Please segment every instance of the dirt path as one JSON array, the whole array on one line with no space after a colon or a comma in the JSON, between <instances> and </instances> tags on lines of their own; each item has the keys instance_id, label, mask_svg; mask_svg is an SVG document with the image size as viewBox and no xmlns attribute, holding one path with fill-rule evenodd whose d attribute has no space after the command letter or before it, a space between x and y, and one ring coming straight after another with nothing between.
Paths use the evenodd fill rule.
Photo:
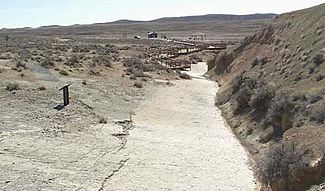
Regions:
<instances>
[{"instance_id":1,"label":"dirt path","mask_svg":"<svg viewBox=\"0 0 325 191\"><path fill-rule=\"evenodd\" d=\"M200 64L195 66L190 74L196 77L192 80L187 80L175 81L175 86L164 88L159 90L149 99L141 105L134 117L136 128L131 131L124 152L128 154L128 160L123 164L123 168L119 169L104 185L105 190L218 190L242 190L254 190L255 186L253 179L253 175L247 164L247 154L224 123L219 110L214 107L214 98L217 88L215 83L204 79L201 75L206 71L205 64Z\"/></svg>"}]
</instances>

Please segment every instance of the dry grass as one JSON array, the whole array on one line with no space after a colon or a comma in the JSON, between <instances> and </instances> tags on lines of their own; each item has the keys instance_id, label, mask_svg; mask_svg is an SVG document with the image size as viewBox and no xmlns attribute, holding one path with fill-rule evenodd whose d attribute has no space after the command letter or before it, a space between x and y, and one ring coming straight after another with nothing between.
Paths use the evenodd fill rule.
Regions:
<instances>
[{"instance_id":1,"label":"dry grass","mask_svg":"<svg viewBox=\"0 0 325 191\"><path fill-rule=\"evenodd\" d=\"M143 88L143 86L142 82L138 81L136 81L135 83L134 81L134 86L137 88Z\"/></svg>"},{"instance_id":2,"label":"dry grass","mask_svg":"<svg viewBox=\"0 0 325 191\"><path fill-rule=\"evenodd\" d=\"M60 74L64 76L68 76L70 74L65 70L60 70L59 74Z\"/></svg>"},{"instance_id":3,"label":"dry grass","mask_svg":"<svg viewBox=\"0 0 325 191\"><path fill-rule=\"evenodd\" d=\"M11 83L7 84L5 89L8 91L13 91L21 89L20 88L18 83Z\"/></svg>"},{"instance_id":4,"label":"dry grass","mask_svg":"<svg viewBox=\"0 0 325 191\"><path fill-rule=\"evenodd\" d=\"M180 78L188 80L192 79L192 78L189 74L185 73L181 73L179 76Z\"/></svg>"}]
</instances>

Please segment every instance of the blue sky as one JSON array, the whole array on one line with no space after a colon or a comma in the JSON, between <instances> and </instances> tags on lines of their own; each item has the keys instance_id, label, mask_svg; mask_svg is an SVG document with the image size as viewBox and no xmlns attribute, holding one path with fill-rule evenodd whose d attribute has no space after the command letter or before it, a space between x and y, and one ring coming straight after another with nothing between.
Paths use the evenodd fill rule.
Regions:
<instances>
[{"instance_id":1,"label":"blue sky","mask_svg":"<svg viewBox=\"0 0 325 191\"><path fill-rule=\"evenodd\" d=\"M60 25L84 24L113 21L121 19L142 20L149 20L163 17L208 14L240 14L263 13L282 13L305 8L320 4L325 2L325 0L235 0L148 0L0 0L0 28L33 27L58 24Z\"/></svg>"}]
</instances>

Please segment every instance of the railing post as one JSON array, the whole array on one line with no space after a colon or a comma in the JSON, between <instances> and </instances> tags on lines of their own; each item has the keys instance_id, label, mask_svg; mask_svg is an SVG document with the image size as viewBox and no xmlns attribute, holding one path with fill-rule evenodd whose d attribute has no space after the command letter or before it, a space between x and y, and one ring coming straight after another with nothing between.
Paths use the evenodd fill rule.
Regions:
<instances>
[{"instance_id":1,"label":"railing post","mask_svg":"<svg viewBox=\"0 0 325 191\"><path fill-rule=\"evenodd\" d=\"M71 86L71 84L67 85L61 88L59 91L63 90L63 94L64 106L65 106L69 105L70 101L69 103L69 86Z\"/></svg>"}]
</instances>

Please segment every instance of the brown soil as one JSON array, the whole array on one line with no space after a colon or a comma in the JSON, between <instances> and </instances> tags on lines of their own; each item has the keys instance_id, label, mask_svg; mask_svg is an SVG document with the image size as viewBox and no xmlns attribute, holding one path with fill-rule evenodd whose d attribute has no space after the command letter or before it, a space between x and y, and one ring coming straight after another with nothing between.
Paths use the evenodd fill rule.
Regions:
<instances>
[{"instance_id":1,"label":"brown soil","mask_svg":"<svg viewBox=\"0 0 325 191\"><path fill-rule=\"evenodd\" d=\"M324 147L324 120L320 119L325 116L320 114L318 122L314 121L311 114L319 108L323 108L325 101L325 81L322 77L325 73L325 64L324 60L316 64L315 59L316 55L325 55L324 45L325 41L325 33L323 32L325 28L325 4L305 10L285 14L278 16L267 25L261 28L255 35L248 37L232 51L235 59L230 61L226 67L219 60L226 58L220 56L211 64L210 77L218 81L221 86L221 89L217 96L225 117L227 118L237 136L241 139L242 143L247 147L258 164L261 161L265 152L269 152L274 145L288 145L293 144L299 150L306 152L303 157L306 163L307 167L298 167L302 175L294 174L289 174L293 177L288 180L280 180L283 182L265 182L265 184L270 183L273 190L303 190L321 181L324 175L324 152L322 148ZM235 99L236 95L232 92L234 78L242 74L257 81L265 84L264 86L273 87L277 93L283 92L295 106L295 110L283 115L291 117L283 118L283 126L280 126L284 133L281 141L273 136L275 127L271 125L264 125L263 121L265 121L268 116L262 113L268 113L271 107L266 107L258 113L254 112L254 109L249 106L240 114L235 113L237 103ZM253 65L255 59L265 59L265 63L260 61ZM316 159L320 161L315 166L311 167ZM285 120L289 121L291 125L284 125ZM307 99L296 99L300 96ZM283 161L286 156L277 161ZM316 97L317 101L310 101ZM260 121L256 121L256 118L261 118ZM265 138L268 141L260 141ZM274 159L262 159L270 161ZM224 68L220 71L220 67Z\"/></svg>"}]
</instances>

